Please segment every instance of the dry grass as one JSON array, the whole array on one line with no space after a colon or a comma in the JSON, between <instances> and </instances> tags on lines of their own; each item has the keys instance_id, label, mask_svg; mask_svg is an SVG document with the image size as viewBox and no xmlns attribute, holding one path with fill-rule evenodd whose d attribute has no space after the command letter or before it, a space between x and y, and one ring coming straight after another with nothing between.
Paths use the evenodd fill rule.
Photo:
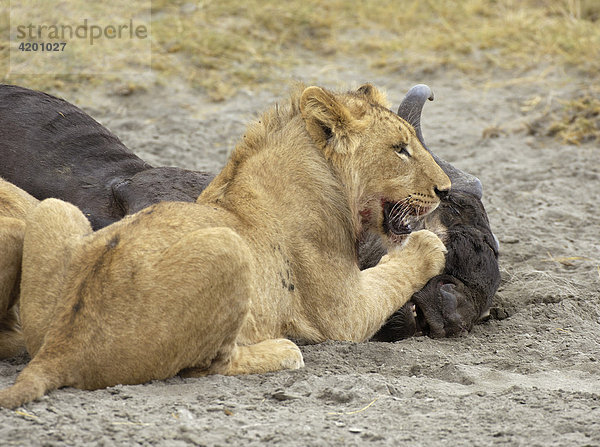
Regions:
<instances>
[{"instance_id":1,"label":"dry grass","mask_svg":"<svg viewBox=\"0 0 600 447\"><path fill-rule=\"evenodd\" d=\"M274 81L289 67L317 57L349 56L368 61L372 67L387 71L459 70L474 75L508 70L515 76L550 65L561 66L594 75L600 70L600 26L596 21L600 12L600 2L590 1L490 0L440 1L403 0L357 1L331 0L325 3L313 0L292 0L284 2L269 0L249 0L244 2L223 0L199 2L197 6L182 2L155 1L153 29L156 45L155 68L167 72L180 74L218 98L230 95L243 85Z\"/></svg>"},{"instance_id":2,"label":"dry grass","mask_svg":"<svg viewBox=\"0 0 600 447\"><path fill-rule=\"evenodd\" d=\"M543 135L555 137L568 144L578 145L595 140L600 142L600 90L597 85L591 85L581 91L576 92L573 97L567 99L553 98L547 101L540 114L535 118L527 123L528 132L533 135ZM538 97L530 100L532 109L537 108L542 99ZM526 104L525 109L530 107Z\"/></svg>"},{"instance_id":3,"label":"dry grass","mask_svg":"<svg viewBox=\"0 0 600 447\"><path fill-rule=\"evenodd\" d=\"M333 60L337 57L349 58L386 72L428 72L457 70L472 76L516 78L549 67L587 74L593 81L600 70L600 2L593 0L368 0L361 1L274 0L154 0L152 4L153 78L134 82L144 87L153 82L167 82L182 78L216 100L226 99L241 88L264 87L278 83L296 66L301 66L315 59ZM554 133L567 141L582 141L588 138L586 129L592 129L586 102L579 105L567 103L563 109L585 114L586 119L574 118L575 132L557 125ZM63 80L75 85L77 77L39 76L27 79L27 85L51 90ZM82 82L106 82L120 84L120 77L104 76L98 79L84 78ZM0 43L0 64L7 66L7 41ZM3 81L19 83L21 78L4 74ZM0 16L0 29L6 37L7 21ZM570 137L571 132L584 137ZM563 124L570 118L559 119Z\"/></svg>"},{"instance_id":4,"label":"dry grass","mask_svg":"<svg viewBox=\"0 0 600 447\"><path fill-rule=\"evenodd\" d=\"M547 131L548 135L556 136L567 143L578 145L585 142L593 140L600 140L600 94L591 91L581 95L574 99L562 102L562 106L555 115Z\"/></svg>"}]
</instances>

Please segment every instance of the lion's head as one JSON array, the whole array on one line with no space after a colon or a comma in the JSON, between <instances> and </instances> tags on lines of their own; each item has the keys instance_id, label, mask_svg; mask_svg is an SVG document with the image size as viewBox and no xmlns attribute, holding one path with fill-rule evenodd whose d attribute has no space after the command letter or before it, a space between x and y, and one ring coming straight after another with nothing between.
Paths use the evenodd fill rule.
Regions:
<instances>
[{"instance_id":1,"label":"lion's head","mask_svg":"<svg viewBox=\"0 0 600 447\"><path fill-rule=\"evenodd\" d=\"M346 184L353 186L352 198L363 229L370 229L389 236L392 241L398 241L411 230L412 221L433 211L450 188L451 181L419 140L413 127L389 109L384 95L371 85L367 83L355 91L344 94L334 94L318 87L308 87L303 91L300 101L300 107L308 132L345 179Z\"/></svg>"}]
</instances>

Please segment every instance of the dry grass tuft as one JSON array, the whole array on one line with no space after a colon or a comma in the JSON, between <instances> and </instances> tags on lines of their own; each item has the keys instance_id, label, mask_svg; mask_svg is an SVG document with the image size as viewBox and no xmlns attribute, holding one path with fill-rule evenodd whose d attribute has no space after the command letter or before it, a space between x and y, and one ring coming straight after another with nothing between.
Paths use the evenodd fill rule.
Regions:
<instances>
[{"instance_id":1,"label":"dry grass tuft","mask_svg":"<svg viewBox=\"0 0 600 447\"><path fill-rule=\"evenodd\" d=\"M592 141L600 141L600 90L595 86L591 86L583 91L579 92L573 98L551 100L541 115L527 124L529 133L535 135L543 135L556 137L565 143L578 145Z\"/></svg>"},{"instance_id":2,"label":"dry grass tuft","mask_svg":"<svg viewBox=\"0 0 600 447\"><path fill-rule=\"evenodd\" d=\"M595 140L600 140L600 95L593 95L588 93L571 100L563 102L563 106L548 128L548 135L556 136L567 143L578 145L585 142Z\"/></svg>"}]
</instances>

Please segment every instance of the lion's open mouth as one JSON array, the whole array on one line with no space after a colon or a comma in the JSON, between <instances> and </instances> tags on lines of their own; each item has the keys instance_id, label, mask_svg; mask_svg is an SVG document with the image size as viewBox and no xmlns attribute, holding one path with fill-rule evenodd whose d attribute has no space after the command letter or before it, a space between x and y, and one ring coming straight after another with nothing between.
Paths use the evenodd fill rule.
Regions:
<instances>
[{"instance_id":1,"label":"lion's open mouth","mask_svg":"<svg viewBox=\"0 0 600 447\"><path fill-rule=\"evenodd\" d=\"M383 228L386 233L390 232L396 235L405 235L411 233L413 225L412 213L408 211L398 203L390 202L385 202L383 206L383 211L384 217L383 224Z\"/></svg>"},{"instance_id":2,"label":"lion's open mouth","mask_svg":"<svg viewBox=\"0 0 600 447\"><path fill-rule=\"evenodd\" d=\"M418 225L422 217L430 211L430 208L414 207L408 204L400 202L389 202L387 201L383 203L383 229L385 233L391 233L400 236L410 234Z\"/></svg>"}]
</instances>

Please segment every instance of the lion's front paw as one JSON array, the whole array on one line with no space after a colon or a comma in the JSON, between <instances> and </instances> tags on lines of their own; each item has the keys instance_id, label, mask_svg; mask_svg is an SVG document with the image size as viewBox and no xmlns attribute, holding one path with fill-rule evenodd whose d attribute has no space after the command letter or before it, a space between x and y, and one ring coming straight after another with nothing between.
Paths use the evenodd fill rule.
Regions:
<instances>
[{"instance_id":1,"label":"lion's front paw","mask_svg":"<svg viewBox=\"0 0 600 447\"><path fill-rule=\"evenodd\" d=\"M438 236L428 230L421 230L411 234L404 245L402 249L403 254L409 256L414 257L414 261L416 265L421 265L420 270L428 279L443 272L445 265L445 255L447 252L446 248Z\"/></svg>"}]
</instances>

